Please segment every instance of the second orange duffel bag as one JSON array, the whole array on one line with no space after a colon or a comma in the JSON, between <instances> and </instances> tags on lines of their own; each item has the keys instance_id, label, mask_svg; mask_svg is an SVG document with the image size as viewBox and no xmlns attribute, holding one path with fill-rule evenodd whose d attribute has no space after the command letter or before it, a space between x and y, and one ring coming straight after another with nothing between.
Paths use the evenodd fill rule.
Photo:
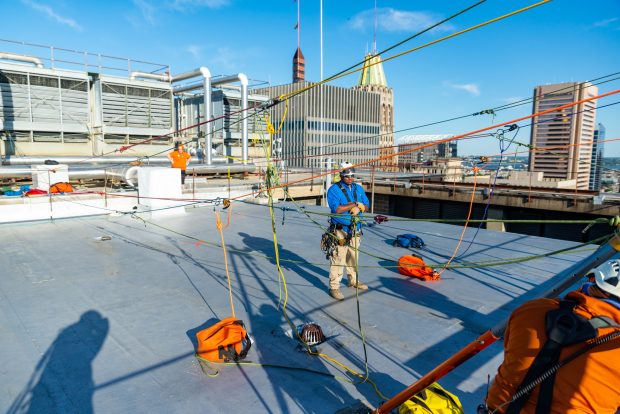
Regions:
<instances>
[{"instance_id":1,"label":"second orange duffel bag","mask_svg":"<svg viewBox=\"0 0 620 414\"><path fill-rule=\"evenodd\" d=\"M406 255L399 258L398 263L398 270L400 274L417 278L426 281L434 281L440 279L440 275L431 268L427 266L425 262L419 257L410 255Z\"/></svg>"},{"instance_id":2,"label":"second orange duffel bag","mask_svg":"<svg viewBox=\"0 0 620 414\"><path fill-rule=\"evenodd\" d=\"M228 317L208 328L198 332L196 335L197 341L197 355L209 361L216 362L237 362L243 360L246 356L251 347L251 340L242 321L233 317Z\"/></svg>"}]
</instances>

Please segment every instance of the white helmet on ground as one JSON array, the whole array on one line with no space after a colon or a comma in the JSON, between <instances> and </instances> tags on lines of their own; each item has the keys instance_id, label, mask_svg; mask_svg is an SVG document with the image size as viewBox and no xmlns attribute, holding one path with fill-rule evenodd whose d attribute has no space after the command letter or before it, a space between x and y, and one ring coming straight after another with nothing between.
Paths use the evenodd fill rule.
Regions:
<instances>
[{"instance_id":1,"label":"white helmet on ground","mask_svg":"<svg viewBox=\"0 0 620 414\"><path fill-rule=\"evenodd\" d=\"M355 169L354 169L352 164L347 161L345 161L340 164L340 175L343 176L353 176L355 173Z\"/></svg>"},{"instance_id":2,"label":"white helmet on ground","mask_svg":"<svg viewBox=\"0 0 620 414\"><path fill-rule=\"evenodd\" d=\"M591 271L595 277L595 283L600 289L616 297L620 297L620 284L619 280L620 272L620 260L611 260L607 261Z\"/></svg>"}]
</instances>

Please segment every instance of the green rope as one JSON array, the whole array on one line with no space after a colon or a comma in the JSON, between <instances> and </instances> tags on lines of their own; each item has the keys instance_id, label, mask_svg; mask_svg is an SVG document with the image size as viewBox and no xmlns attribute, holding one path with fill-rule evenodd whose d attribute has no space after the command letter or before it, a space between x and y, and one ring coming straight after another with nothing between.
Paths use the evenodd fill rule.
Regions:
<instances>
[{"instance_id":1,"label":"green rope","mask_svg":"<svg viewBox=\"0 0 620 414\"><path fill-rule=\"evenodd\" d=\"M509 259L483 261L477 262L468 262L457 264L427 264L427 266L437 268L456 269L465 268L492 267L529 261L544 257L548 257L563 253L574 252L578 252L583 247L590 245L594 245L607 240L613 235L613 233L582 244L537 255L532 255ZM183 233L174 230L140 218L145 223L178 235L212 247L221 248L220 244L213 242L208 242L190 235ZM256 257L271 261L274 260L272 257L259 253L227 247L227 249L232 252ZM329 263L321 263L281 258L280 261L295 264L304 265L311 265L319 267L325 266L329 266ZM359 249L360 252L374 258L395 263L399 263L397 259L382 257L363 250ZM392 266L388 265L359 265L360 268L397 268L397 265ZM320 227L323 227L315 221L311 220ZM416 267L413 264L409 266Z\"/></svg>"}]
</instances>

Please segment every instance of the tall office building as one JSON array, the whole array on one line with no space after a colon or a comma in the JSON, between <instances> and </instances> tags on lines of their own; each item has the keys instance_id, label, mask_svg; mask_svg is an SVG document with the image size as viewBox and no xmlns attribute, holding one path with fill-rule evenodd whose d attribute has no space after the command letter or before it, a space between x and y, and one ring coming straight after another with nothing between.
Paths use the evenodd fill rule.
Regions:
<instances>
[{"instance_id":1,"label":"tall office building","mask_svg":"<svg viewBox=\"0 0 620 414\"><path fill-rule=\"evenodd\" d=\"M393 154L393 94L387 83L379 56L368 55L365 60L357 85L352 88L348 88L329 85L319 85L291 98L287 105L281 103L270 110L273 125L279 125L284 118L282 129L276 138L274 158L280 157L289 167L323 168L321 160L332 159L331 169L344 161L356 164ZM299 47L294 57L293 74L293 83L289 84L256 89L253 93L273 98L307 88L313 83L304 80L305 60L301 72L298 65L301 54ZM387 156L377 167L386 169L396 165L396 160Z\"/></svg>"},{"instance_id":2,"label":"tall office building","mask_svg":"<svg viewBox=\"0 0 620 414\"><path fill-rule=\"evenodd\" d=\"M281 153L281 158L289 167L321 168L321 159L332 158L332 168L345 161L355 164L377 158L379 154L379 139L380 123L379 118L380 94L329 85L322 85L308 90L289 99L288 106L283 103L273 107L270 111L271 120L277 128L284 119L280 133L276 137L275 150ZM312 83L306 81L253 90L255 94L267 95L273 98L308 87Z\"/></svg>"},{"instance_id":3,"label":"tall office building","mask_svg":"<svg viewBox=\"0 0 620 414\"><path fill-rule=\"evenodd\" d=\"M585 190L589 188L594 131L596 126L596 100L575 105L558 111L554 111L534 118L531 130L531 144L537 148L549 148L549 151L535 151L531 153L530 162L530 171L543 171L546 178L567 179L575 179L577 183L577 189ZM536 87L534 91L533 113L539 112L598 95L598 88L587 82L582 83L570 82Z\"/></svg>"},{"instance_id":4,"label":"tall office building","mask_svg":"<svg viewBox=\"0 0 620 414\"><path fill-rule=\"evenodd\" d=\"M595 191L600 191L602 162L603 162L604 152L605 129L604 124L598 123L598 127L594 132L594 142L592 148L591 170L590 177L589 189Z\"/></svg>"},{"instance_id":5,"label":"tall office building","mask_svg":"<svg viewBox=\"0 0 620 414\"><path fill-rule=\"evenodd\" d=\"M375 164L378 168L386 170L393 169L398 164L397 158L392 155L395 153L394 142L394 120L393 109L394 105L393 90L388 86L380 56L368 54L365 59L362 70L359 76L358 82L354 89L380 94L380 126L379 149L379 155L382 159Z\"/></svg>"}]
</instances>

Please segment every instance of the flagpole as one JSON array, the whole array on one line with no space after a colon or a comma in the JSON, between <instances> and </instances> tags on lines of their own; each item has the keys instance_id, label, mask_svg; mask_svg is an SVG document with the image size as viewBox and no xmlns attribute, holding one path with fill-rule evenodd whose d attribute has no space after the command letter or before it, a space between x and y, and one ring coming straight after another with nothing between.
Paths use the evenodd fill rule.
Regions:
<instances>
[{"instance_id":1,"label":"flagpole","mask_svg":"<svg viewBox=\"0 0 620 414\"><path fill-rule=\"evenodd\" d=\"M330 168L324 165L323 152L324 138L323 123L324 125L323 112L323 87L322 83L324 75L323 70L323 2L324 1L320 0L320 78L321 84L319 88L320 100L320 116L321 120L320 125L320 165L321 177L322 205L325 206L326 202L325 194L327 190L325 187L325 178L323 175L324 168Z\"/></svg>"}]
</instances>

